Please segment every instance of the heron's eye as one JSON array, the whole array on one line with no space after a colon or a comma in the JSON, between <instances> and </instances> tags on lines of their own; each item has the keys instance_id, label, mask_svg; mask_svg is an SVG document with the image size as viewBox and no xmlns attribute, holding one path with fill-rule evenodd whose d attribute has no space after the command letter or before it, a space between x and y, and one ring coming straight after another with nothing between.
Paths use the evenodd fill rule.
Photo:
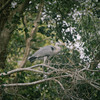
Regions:
<instances>
[{"instance_id":1,"label":"heron's eye","mask_svg":"<svg viewBox=\"0 0 100 100\"><path fill-rule=\"evenodd\" d=\"M53 47L51 47L52 52L55 48Z\"/></svg>"}]
</instances>

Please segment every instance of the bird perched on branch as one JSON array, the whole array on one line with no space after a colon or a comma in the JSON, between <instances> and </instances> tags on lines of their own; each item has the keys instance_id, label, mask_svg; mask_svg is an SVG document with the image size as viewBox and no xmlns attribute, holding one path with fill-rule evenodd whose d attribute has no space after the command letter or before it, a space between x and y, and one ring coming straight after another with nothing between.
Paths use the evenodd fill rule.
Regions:
<instances>
[{"instance_id":1,"label":"bird perched on branch","mask_svg":"<svg viewBox=\"0 0 100 100\"><path fill-rule=\"evenodd\" d=\"M35 52L32 56L28 57L28 60L32 63L35 59L39 58L37 59L44 58L44 63L45 61L48 57L53 56L60 52L61 48L60 45L64 45L64 43L59 42L61 43L56 43L56 45L55 46L49 45L41 48Z\"/></svg>"}]
</instances>

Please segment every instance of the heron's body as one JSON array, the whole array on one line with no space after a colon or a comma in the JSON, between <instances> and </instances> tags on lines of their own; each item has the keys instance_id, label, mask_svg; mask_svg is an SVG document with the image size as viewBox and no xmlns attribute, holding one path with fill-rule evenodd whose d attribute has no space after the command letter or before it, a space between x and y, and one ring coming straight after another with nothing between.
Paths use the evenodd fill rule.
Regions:
<instances>
[{"instance_id":1,"label":"heron's body","mask_svg":"<svg viewBox=\"0 0 100 100\"><path fill-rule=\"evenodd\" d=\"M58 53L61 49L59 46L55 46L50 45L43 47L36 51L33 55L28 58L30 61L31 62L32 62L37 58L41 58L46 57L53 56Z\"/></svg>"}]
</instances>

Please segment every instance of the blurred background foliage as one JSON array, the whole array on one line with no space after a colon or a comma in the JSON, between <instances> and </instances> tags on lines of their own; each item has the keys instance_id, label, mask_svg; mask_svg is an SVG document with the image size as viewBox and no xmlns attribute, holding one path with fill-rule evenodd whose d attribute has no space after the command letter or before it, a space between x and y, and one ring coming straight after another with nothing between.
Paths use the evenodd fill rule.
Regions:
<instances>
[{"instance_id":1,"label":"blurred background foliage","mask_svg":"<svg viewBox=\"0 0 100 100\"><path fill-rule=\"evenodd\" d=\"M62 41L66 43L66 47L62 47L62 49L61 53L50 58L50 66L57 68L64 68L73 72L74 73L75 71L85 67L85 66L91 68L91 70L93 70L100 69L100 15L100 1L98 0L48 0L44 0L44 8L43 10L41 19L36 33L31 41L31 48L30 55L31 55L37 50L41 47L48 45L54 44L58 40ZM72 81L74 80L69 77L61 79L58 80L64 85L65 91L61 89L61 88L57 82L53 81L48 81L37 85L21 87L1 88L3 90L2 99L5 100L100 100L100 90L98 90L88 84L88 83L78 80ZM0 72L6 72L19 67L19 65L23 57L25 50L26 44L26 40L30 35L32 28L34 27L33 22L34 22L37 15L38 10L38 6L41 0L30 0L28 5L23 14L21 15L17 12L12 23L16 23L16 28L11 34L11 38L7 49L8 55L7 54L6 66L4 70L0 69ZM20 83L31 82L43 79L45 78L43 75L31 72L18 72L16 75L16 73L12 75L4 77L0 77L0 84L7 83L12 83L16 82L15 76L16 77L17 76L18 77L17 82ZM86 75L86 76L88 80L96 80L99 84L100 82L100 72L90 72L86 71L81 74ZM12 11L16 9L17 5L22 3L26 0L13 0L11 4L12 6L9 11ZM25 66L23 67L28 67L37 64L42 63L42 61L36 61L32 64L28 61L27 61ZM54 74L47 76L50 77L59 75L63 75L65 73L52 73ZM76 46L77 42L79 45ZM40 69L42 70L41 66ZM46 68L45 71L47 70Z\"/></svg>"}]
</instances>

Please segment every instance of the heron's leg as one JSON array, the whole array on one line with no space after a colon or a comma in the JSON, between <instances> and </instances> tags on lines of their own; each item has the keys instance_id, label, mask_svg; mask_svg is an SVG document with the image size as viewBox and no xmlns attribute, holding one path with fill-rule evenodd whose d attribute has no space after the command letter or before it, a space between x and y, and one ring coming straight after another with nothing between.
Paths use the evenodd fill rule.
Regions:
<instances>
[{"instance_id":1,"label":"heron's leg","mask_svg":"<svg viewBox=\"0 0 100 100\"><path fill-rule=\"evenodd\" d=\"M44 58L44 62L42 63L46 64L47 62L48 57L46 55ZM43 76L45 80L47 77L48 76L44 74ZM44 73L46 70L44 67L45 66L42 66L43 70Z\"/></svg>"},{"instance_id":2,"label":"heron's leg","mask_svg":"<svg viewBox=\"0 0 100 100\"><path fill-rule=\"evenodd\" d=\"M46 64L47 58L47 56L45 56L44 59L44 64Z\"/></svg>"},{"instance_id":3,"label":"heron's leg","mask_svg":"<svg viewBox=\"0 0 100 100\"><path fill-rule=\"evenodd\" d=\"M47 60L47 64L50 65L51 62L50 61L51 56L49 56Z\"/></svg>"},{"instance_id":4,"label":"heron's leg","mask_svg":"<svg viewBox=\"0 0 100 100\"><path fill-rule=\"evenodd\" d=\"M47 56L44 57L44 62L42 63L46 64L47 58ZM44 65L43 67L42 65L43 71L44 73L45 70Z\"/></svg>"},{"instance_id":5,"label":"heron's leg","mask_svg":"<svg viewBox=\"0 0 100 100\"><path fill-rule=\"evenodd\" d=\"M47 65L51 64L50 63L49 57L47 60Z\"/></svg>"}]
</instances>

